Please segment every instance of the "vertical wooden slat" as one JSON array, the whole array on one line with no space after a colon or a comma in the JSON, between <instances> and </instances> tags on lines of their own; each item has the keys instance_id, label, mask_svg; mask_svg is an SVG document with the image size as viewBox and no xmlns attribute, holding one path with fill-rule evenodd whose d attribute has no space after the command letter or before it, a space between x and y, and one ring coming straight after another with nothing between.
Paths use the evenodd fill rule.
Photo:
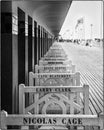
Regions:
<instances>
[{"instance_id":1,"label":"vertical wooden slat","mask_svg":"<svg viewBox=\"0 0 104 130\"><path fill-rule=\"evenodd\" d=\"M76 72L76 86L80 86L80 73L78 72ZM80 104L81 104L80 101L80 93L77 93L77 103Z\"/></svg>"},{"instance_id":2,"label":"vertical wooden slat","mask_svg":"<svg viewBox=\"0 0 104 130\"><path fill-rule=\"evenodd\" d=\"M84 87L84 114L89 114L89 86L87 85L82 86Z\"/></svg>"},{"instance_id":3,"label":"vertical wooden slat","mask_svg":"<svg viewBox=\"0 0 104 130\"><path fill-rule=\"evenodd\" d=\"M74 94L70 94L70 103L71 101L70 110L70 114L74 114L74 107L73 103L74 99Z\"/></svg>"},{"instance_id":4,"label":"vertical wooden slat","mask_svg":"<svg viewBox=\"0 0 104 130\"><path fill-rule=\"evenodd\" d=\"M19 87L19 114L24 114L25 112L24 108L25 110L25 101L24 88L25 87L24 84L20 84Z\"/></svg>"},{"instance_id":5,"label":"vertical wooden slat","mask_svg":"<svg viewBox=\"0 0 104 130\"><path fill-rule=\"evenodd\" d=\"M33 77L33 73L31 72L29 72L29 86L34 86Z\"/></svg>"},{"instance_id":6,"label":"vertical wooden slat","mask_svg":"<svg viewBox=\"0 0 104 130\"><path fill-rule=\"evenodd\" d=\"M6 121L7 112L6 111L2 111L1 114L1 124L0 122L1 126L1 130L7 130Z\"/></svg>"}]
</instances>

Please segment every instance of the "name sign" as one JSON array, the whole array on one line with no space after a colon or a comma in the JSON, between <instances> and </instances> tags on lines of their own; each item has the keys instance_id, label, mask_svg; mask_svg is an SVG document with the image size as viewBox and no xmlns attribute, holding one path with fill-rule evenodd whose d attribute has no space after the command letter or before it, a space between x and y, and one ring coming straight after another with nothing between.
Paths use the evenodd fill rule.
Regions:
<instances>
[{"instance_id":1,"label":"name sign","mask_svg":"<svg viewBox=\"0 0 104 130\"><path fill-rule=\"evenodd\" d=\"M42 92L71 92L71 89L69 88L36 88L36 92L39 92L37 93Z\"/></svg>"},{"instance_id":2,"label":"name sign","mask_svg":"<svg viewBox=\"0 0 104 130\"><path fill-rule=\"evenodd\" d=\"M26 117L28 118L23 118L23 124L26 125L59 125L57 124L64 125L75 125L73 126L77 125L75 126L79 125L83 125L82 120L81 118L60 118L62 119L54 118L44 118L46 117L42 118L41 117L39 118L30 118Z\"/></svg>"},{"instance_id":3,"label":"name sign","mask_svg":"<svg viewBox=\"0 0 104 130\"><path fill-rule=\"evenodd\" d=\"M94 115L68 115L64 114L58 115L50 115L46 114L40 115L41 114L37 115L31 115L27 114L23 115L22 114L16 115L8 115L7 112L3 111L1 114L1 128L4 129L6 125L7 126L9 125L13 126L11 125L27 126L35 125L37 126L41 125L46 126L54 126L52 125L59 126L101 126L99 127L103 130L104 126L103 128L104 119L104 115L98 115L100 116Z\"/></svg>"}]
</instances>

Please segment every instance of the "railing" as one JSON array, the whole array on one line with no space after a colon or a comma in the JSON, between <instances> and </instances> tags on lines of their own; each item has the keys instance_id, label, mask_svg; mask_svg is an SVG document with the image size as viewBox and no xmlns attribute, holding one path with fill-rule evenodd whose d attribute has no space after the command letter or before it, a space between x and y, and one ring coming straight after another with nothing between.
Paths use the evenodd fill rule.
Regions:
<instances>
[{"instance_id":1,"label":"railing","mask_svg":"<svg viewBox=\"0 0 104 130\"><path fill-rule=\"evenodd\" d=\"M48 61L44 60L40 60L39 63L39 65L45 65L43 66L48 65L68 65L72 64L72 61L70 60L66 60L64 61L60 60L56 61L55 59L55 61L51 60Z\"/></svg>"},{"instance_id":2,"label":"railing","mask_svg":"<svg viewBox=\"0 0 104 130\"><path fill-rule=\"evenodd\" d=\"M61 61L60 60L64 61L69 59L65 57L66 58L62 57L48 57L50 56L42 58L40 59L44 61L47 60L45 61L50 60L57 61L55 60L59 61L57 60Z\"/></svg>"},{"instance_id":3,"label":"railing","mask_svg":"<svg viewBox=\"0 0 104 130\"><path fill-rule=\"evenodd\" d=\"M35 65L35 73L49 73L47 72L51 73L53 72L58 73L62 73L62 72L66 73L64 72L69 73L74 73L75 71L75 65L61 65L55 66L57 65L48 66L50 65L44 66Z\"/></svg>"},{"instance_id":4,"label":"railing","mask_svg":"<svg viewBox=\"0 0 104 130\"><path fill-rule=\"evenodd\" d=\"M30 110L34 109L35 108L34 114L39 114L39 104L43 102L45 102L47 104L49 100L49 104L50 103L49 98L52 98L54 101L54 99L51 94L55 93L59 99L59 103L64 102L68 103L70 106L70 112L71 114L74 113L74 108L75 108L82 112L80 113L89 114L89 86L87 85L82 86L84 87L80 86L63 86L65 87L61 86L45 86L47 87L41 86L25 86L26 85L22 84L20 85L19 86L19 112L20 114L24 114L30 112ZM33 98L30 99L30 100L32 104L29 106L25 108L25 95L26 93L33 94ZM75 100L76 93L82 93L83 95L84 106L81 106L81 102L77 102L77 99ZM39 98L41 94L45 96L42 96L42 98ZM65 111L64 109L66 108L63 106L61 107L64 107L63 111ZM70 94L70 99L68 98L69 96ZM63 113L65 114L67 112ZM66 94L67 96L64 95ZM45 111L44 109L43 111Z\"/></svg>"},{"instance_id":5,"label":"railing","mask_svg":"<svg viewBox=\"0 0 104 130\"><path fill-rule=\"evenodd\" d=\"M64 86L71 85L76 86L74 85L79 86L80 84L80 73L79 72L73 73L36 73L30 72L29 75L29 86L34 86L34 80L35 82L35 86L39 86L43 85L44 86L45 85L46 86L51 82L49 81L53 79L53 84L55 80L55 84L57 82L59 86L63 85ZM50 85L52 86L52 82Z\"/></svg>"}]
</instances>

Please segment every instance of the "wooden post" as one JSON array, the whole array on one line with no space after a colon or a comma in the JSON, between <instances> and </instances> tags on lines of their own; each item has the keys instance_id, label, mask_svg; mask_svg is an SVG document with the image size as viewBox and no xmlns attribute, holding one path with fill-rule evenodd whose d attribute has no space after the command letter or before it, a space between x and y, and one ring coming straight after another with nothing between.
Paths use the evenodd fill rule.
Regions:
<instances>
[{"instance_id":1,"label":"wooden post","mask_svg":"<svg viewBox=\"0 0 104 130\"><path fill-rule=\"evenodd\" d=\"M3 110L2 112L1 110L1 124L0 122L1 126L1 130L7 130L6 121L7 112Z\"/></svg>"},{"instance_id":2,"label":"wooden post","mask_svg":"<svg viewBox=\"0 0 104 130\"><path fill-rule=\"evenodd\" d=\"M34 86L34 83L33 80L34 82L33 77L34 73L33 72L29 72L29 86Z\"/></svg>"},{"instance_id":3,"label":"wooden post","mask_svg":"<svg viewBox=\"0 0 104 130\"><path fill-rule=\"evenodd\" d=\"M34 74L36 75L35 78L35 86L39 86L39 80L41 79L39 79L37 74L39 73Z\"/></svg>"},{"instance_id":4,"label":"wooden post","mask_svg":"<svg viewBox=\"0 0 104 130\"><path fill-rule=\"evenodd\" d=\"M74 107L73 103L74 99L73 101L74 97L74 94L72 92L70 95L70 102L71 100L70 109L70 114L74 114Z\"/></svg>"},{"instance_id":5,"label":"wooden post","mask_svg":"<svg viewBox=\"0 0 104 130\"><path fill-rule=\"evenodd\" d=\"M25 110L25 100L24 89L25 85L24 84L20 84L19 87L19 114L24 114L25 113L24 108Z\"/></svg>"},{"instance_id":6,"label":"wooden post","mask_svg":"<svg viewBox=\"0 0 104 130\"><path fill-rule=\"evenodd\" d=\"M80 86L80 73L78 72L76 72L76 86Z\"/></svg>"},{"instance_id":7,"label":"wooden post","mask_svg":"<svg viewBox=\"0 0 104 130\"><path fill-rule=\"evenodd\" d=\"M38 73L38 65L35 65L35 73Z\"/></svg>"},{"instance_id":8,"label":"wooden post","mask_svg":"<svg viewBox=\"0 0 104 130\"><path fill-rule=\"evenodd\" d=\"M80 73L78 72L76 72L76 86L80 86ZM80 93L77 93L77 103L80 104L81 104L80 101Z\"/></svg>"},{"instance_id":9,"label":"wooden post","mask_svg":"<svg viewBox=\"0 0 104 130\"><path fill-rule=\"evenodd\" d=\"M36 103L35 111L34 112L35 114L39 114L39 105L40 104ZM38 102L39 98L39 93L36 93L34 94L35 102Z\"/></svg>"},{"instance_id":10,"label":"wooden post","mask_svg":"<svg viewBox=\"0 0 104 130\"><path fill-rule=\"evenodd\" d=\"M89 114L89 86L87 85L82 86L84 87L84 114Z\"/></svg>"},{"instance_id":11,"label":"wooden post","mask_svg":"<svg viewBox=\"0 0 104 130\"><path fill-rule=\"evenodd\" d=\"M29 86L34 86L34 79L33 76L34 78L34 73L33 72L29 72ZM29 104L33 103L34 101L34 93L30 93L29 96ZM35 83L36 83L36 82L35 81Z\"/></svg>"},{"instance_id":12,"label":"wooden post","mask_svg":"<svg viewBox=\"0 0 104 130\"><path fill-rule=\"evenodd\" d=\"M87 85L82 86L84 87L83 98L84 96L84 114L88 115L89 113L89 86ZM84 129L85 130L90 130L90 127L89 126L85 126Z\"/></svg>"}]
</instances>

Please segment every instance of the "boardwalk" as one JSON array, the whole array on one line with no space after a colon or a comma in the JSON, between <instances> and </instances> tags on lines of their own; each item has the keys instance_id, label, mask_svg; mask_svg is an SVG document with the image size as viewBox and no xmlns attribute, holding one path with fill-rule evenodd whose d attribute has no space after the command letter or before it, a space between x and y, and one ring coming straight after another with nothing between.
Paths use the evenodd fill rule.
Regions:
<instances>
[{"instance_id":1,"label":"boardwalk","mask_svg":"<svg viewBox=\"0 0 104 130\"><path fill-rule=\"evenodd\" d=\"M90 114L96 114L103 111L103 79L103 49L101 48L93 47L89 47L77 45L73 45L72 43L61 43L66 53L69 57L70 60L71 58L73 62L76 66L77 71L80 71L81 75L81 84L86 83L84 84L88 84L90 88L89 105L89 110Z\"/></svg>"}]
</instances>

